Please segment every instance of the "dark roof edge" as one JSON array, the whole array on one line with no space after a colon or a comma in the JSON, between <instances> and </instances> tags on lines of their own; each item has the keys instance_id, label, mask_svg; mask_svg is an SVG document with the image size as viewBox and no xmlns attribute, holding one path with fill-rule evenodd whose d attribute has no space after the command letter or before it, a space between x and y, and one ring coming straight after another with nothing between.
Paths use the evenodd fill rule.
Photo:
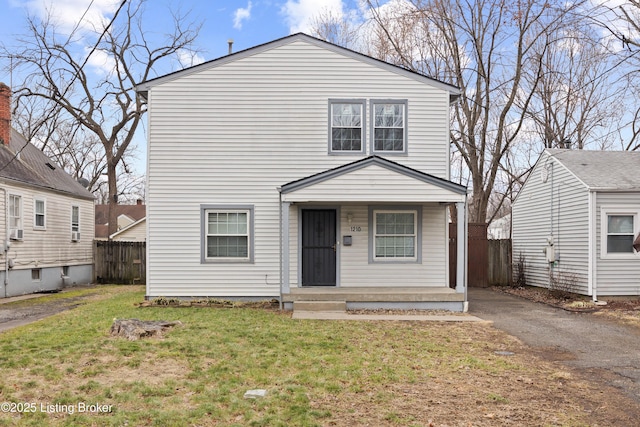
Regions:
<instances>
[{"instance_id":1,"label":"dark roof edge","mask_svg":"<svg viewBox=\"0 0 640 427\"><path fill-rule=\"evenodd\" d=\"M0 176L0 181L6 181L12 183L16 183L13 185L19 185L28 187L32 188L36 188L60 194L74 198L95 201L95 195L85 196L71 192L63 190L58 189L53 187L49 187L30 182L4 176Z\"/></svg>"},{"instance_id":2,"label":"dark roof edge","mask_svg":"<svg viewBox=\"0 0 640 427\"><path fill-rule=\"evenodd\" d=\"M287 183L280 187L279 191L284 194L290 193L318 183L320 183L363 168L370 165L377 165L397 173L434 185L443 189L451 191L458 194L466 194L467 190L465 186L428 174L375 155L368 157L294 181Z\"/></svg>"}]
</instances>

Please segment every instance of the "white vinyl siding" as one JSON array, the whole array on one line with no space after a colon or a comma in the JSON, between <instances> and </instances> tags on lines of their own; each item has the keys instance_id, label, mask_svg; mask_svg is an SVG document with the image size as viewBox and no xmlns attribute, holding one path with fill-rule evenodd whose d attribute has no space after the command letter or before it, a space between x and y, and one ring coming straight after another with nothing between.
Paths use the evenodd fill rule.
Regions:
<instances>
[{"instance_id":1,"label":"white vinyl siding","mask_svg":"<svg viewBox=\"0 0 640 427\"><path fill-rule=\"evenodd\" d=\"M175 80L156 85L149 91L148 214L148 296L185 296L275 297L279 295L280 265L280 212L278 186L363 158L362 153L327 155L329 99L409 99L411 107L407 119L412 125L407 131L409 155L397 158L397 162L444 179L449 175L449 93L443 89L301 41L294 42L209 68L204 66ZM201 263L202 243L199 208L200 204L247 204L255 205L254 262L243 267L240 275L237 263ZM407 192L401 187L390 193L386 182L381 182L380 193L392 198L399 192ZM365 126L364 140L369 141L369 128ZM346 193L323 194L329 199ZM410 120L414 114L421 120Z\"/></svg>"},{"instance_id":2,"label":"white vinyl siding","mask_svg":"<svg viewBox=\"0 0 640 427\"><path fill-rule=\"evenodd\" d=\"M611 253L607 251L608 233L608 216L630 216L634 217L633 235L636 236L640 231L640 192L612 192L608 193L598 192L596 196L596 255L596 261L595 275L597 286L597 294L599 298L609 295L640 295L640 253L635 252L623 253Z\"/></svg>"},{"instance_id":3,"label":"white vinyl siding","mask_svg":"<svg viewBox=\"0 0 640 427\"><path fill-rule=\"evenodd\" d=\"M555 160L544 153L538 161L517 197L512 207L512 247L514 269L521 255L524 257L527 285L548 287L550 283L550 272L556 277L571 277L578 292L588 294L589 290L588 276L589 262L589 190L573 174ZM547 262L544 250L552 237L558 261L552 264ZM546 174L546 182L542 179Z\"/></svg>"},{"instance_id":4,"label":"white vinyl siding","mask_svg":"<svg viewBox=\"0 0 640 427\"><path fill-rule=\"evenodd\" d=\"M288 194L282 194L283 201L300 202L311 200L318 202L363 202L402 203L413 202L417 203L432 202L463 202L466 196L457 194L427 182L420 181L411 177L392 171L377 165L371 165L328 180L317 183Z\"/></svg>"},{"instance_id":5,"label":"white vinyl siding","mask_svg":"<svg viewBox=\"0 0 640 427\"><path fill-rule=\"evenodd\" d=\"M146 219L138 220L135 224L131 224L113 235L112 240L119 241L137 241L141 242L146 241Z\"/></svg>"},{"instance_id":6,"label":"white vinyl siding","mask_svg":"<svg viewBox=\"0 0 640 427\"><path fill-rule=\"evenodd\" d=\"M41 189L35 190L26 186L11 185L6 187L10 196L20 194L17 199L10 198L9 208L10 212L17 200L20 207L20 217L10 215L10 225L21 227L22 218L28 218L29 226L23 229L23 236L22 240L12 242L11 252L15 265L13 271L24 270L28 271L35 267L46 269L51 267L87 265L93 263L93 239L95 222L94 201L86 199L71 197L61 193L50 192L43 195ZM73 205L80 207L79 228L92 237L84 239L80 242L71 242L70 235L70 213ZM46 199L46 232L39 231L30 226L31 219L35 217L36 207L35 200Z\"/></svg>"}]
</instances>

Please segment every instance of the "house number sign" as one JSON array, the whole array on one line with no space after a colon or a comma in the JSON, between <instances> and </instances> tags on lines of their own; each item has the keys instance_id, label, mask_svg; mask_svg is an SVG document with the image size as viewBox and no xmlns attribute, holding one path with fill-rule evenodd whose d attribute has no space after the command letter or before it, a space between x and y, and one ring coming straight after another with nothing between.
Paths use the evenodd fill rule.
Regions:
<instances>
[{"instance_id":1,"label":"house number sign","mask_svg":"<svg viewBox=\"0 0 640 427\"><path fill-rule=\"evenodd\" d=\"M350 229L351 232L360 232L362 231L362 227L360 226L351 226Z\"/></svg>"}]
</instances>

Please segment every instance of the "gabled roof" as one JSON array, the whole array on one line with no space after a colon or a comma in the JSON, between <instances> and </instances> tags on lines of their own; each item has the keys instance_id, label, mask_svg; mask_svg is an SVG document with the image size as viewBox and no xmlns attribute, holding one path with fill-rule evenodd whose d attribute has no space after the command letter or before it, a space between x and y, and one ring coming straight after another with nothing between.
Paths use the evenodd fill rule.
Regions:
<instances>
[{"instance_id":1,"label":"gabled roof","mask_svg":"<svg viewBox=\"0 0 640 427\"><path fill-rule=\"evenodd\" d=\"M373 165L379 166L386 169L435 186L442 189L450 191L457 194L466 194L467 188L464 186L417 170L375 155L373 155L354 162L350 163L331 169L294 181L287 183L280 188L281 193L286 194L347 174L364 168Z\"/></svg>"},{"instance_id":2,"label":"gabled roof","mask_svg":"<svg viewBox=\"0 0 640 427\"><path fill-rule=\"evenodd\" d=\"M108 222L108 213L109 205L104 204L95 205L95 237L105 239L109 237ZM134 223L146 217L146 205L142 204L137 204L135 205L116 205L116 216L125 215L132 219Z\"/></svg>"},{"instance_id":3,"label":"gabled roof","mask_svg":"<svg viewBox=\"0 0 640 427\"><path fill-rule=\"evenodd\" d=\"M116 205L116 216L125 215L132 219L134 222L146 217L146 205L142 204L136 204L134 205ZM103 225L108 224L108 213L109 205L103 204L99 204L95 206L95 225Z\"/></svg>"},{"instance_id":4,"label":"gabled roof","mask_svg":"<svg viewBox=\"0 0 640 427\"><path fill-rule=\"evenodd\" d=\"M146 97L149 90L154 86L194 73L219 66L275 48L298 41L302 41L369 64L382 68L387 70L439 88L450 93L450 100L453 101L459 97L461 93L459 88L455 86L410 70L386 62L302 33L298 33L266 43L212 60L197 65L143 82L136 86L136 90Z\"/></svg>"},{"instance_id":5,"label":"gabled roof","mask_svg":"<svg viewBox=\"0 0 640 427\"><path fill-rule=\"evenodd\" d=\"M146 222L146 216L128 225L117 231L110 236L108 238L113 239L121 234L134 228L140 225L141 224Z\"/></svg>"},{"instance_id":6,"label":"gabled roof","mask_svg":"<svg viewBox=\"0 0 640 427\"><path fill-rule=\"evenodd\" d=\"M589 189L618 191L623 190L640 190L640 152L632 151L598 151L555 149L547 149L546 152L555 159L587 186Z\"/></svg>"},{"instance_id":7,"label":"gabled roof","mask_svg":"<svg viewBox=\"0 0 640 427\"><path fill-rule=\"evenodd\" d=\"M12 129L10 145L0 144L0 177L9 180L47 190L59 192L85 199L94 199L93 194L86 189L50 159L39 149L30 143L16 130Z\"/></svg>"}]
</instances>

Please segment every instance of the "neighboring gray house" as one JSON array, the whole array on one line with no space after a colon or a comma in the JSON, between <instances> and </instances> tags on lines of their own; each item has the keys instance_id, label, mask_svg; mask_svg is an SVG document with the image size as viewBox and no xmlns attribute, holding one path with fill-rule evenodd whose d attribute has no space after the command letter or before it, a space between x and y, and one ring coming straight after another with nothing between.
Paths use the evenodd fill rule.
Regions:
<instances>
[{"instance_id":1,"label":"neighboring gray house","mask_svg":"<svg viewBox=\"0 0 640 427\"><path fill-rule=\"evenodd\" d=\"M208 297L253 299L278 298L288 310L298 301L328 300L346 303L347 307L442 308L461 311L466 308L465 245L466 188L450 181L449 105L459 96L458 88L303 34L296 34L140 84L137 89L149 100L148 188L147 197L147 297ZM448 206L452 203L459 208L457 289L449 289Z\"/></svg>"},{"instance_id":2,"label":"neighboring gray house","mask_svg":"<svg viewBox=\"0 0 640 427\"><path fill-rule=\"evenodd\" d=\"M11 89L0 83L0 199L0 242L4 246L0 253L0 298L37 292L57 290L69 285L91 283L93 274L94 200L93 195L10 126L10 105Z\"/></svg>"},{"instance_id":3,"label":"neighboring gray house","mask_svg":"<svg viewBox=\"0 0 640 427\"><path fill-rule=\"evenodd\" d=\"M526 262L526 280L529 285L548 287L552 282L575 288L575 292L592 296L595 301L601 296L640 295L640 256L631 246L640 229L640 152L621 152L547 149L541 155L513 204L513 227L512 236L514 265L522 253Z\"/></svg>"}]
</instances>

